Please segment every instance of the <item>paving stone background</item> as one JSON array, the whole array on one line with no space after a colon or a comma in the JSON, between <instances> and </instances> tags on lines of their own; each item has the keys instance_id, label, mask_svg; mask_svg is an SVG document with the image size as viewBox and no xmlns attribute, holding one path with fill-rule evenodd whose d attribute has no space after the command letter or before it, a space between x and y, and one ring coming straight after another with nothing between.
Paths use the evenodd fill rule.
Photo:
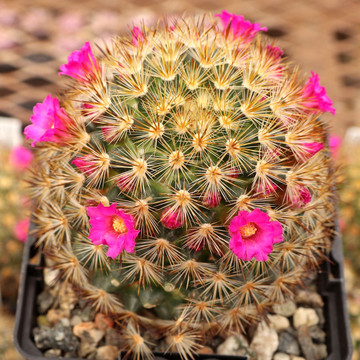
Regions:
<instances>
[{"instance_id":1,"label":"paving stone background","mask_svg":"<svg viewBox=\"0 0 360 360\"><path fill-rule=\"evenodd\" d=\"M101 38L108 38L113 34L126 32L143 18L150 22L163 14L201 13L205 11L217 13L224 9L244 16L254 22L258 22L269 28L268 35L278 39L278 44L285 49L285 54L302 67L305 74L309 77L311 69L320 74L321 84L325 86L337 110L336 116L326 115L333 126L333 132L343 135L348 126L360 124L360 2L355 0L229 0L222 1L214 0L134 0L130 1L118 0L64 0L58 1L38 0L30 2L26 0L0 0L0 115L16 117L27 123L34 105L42 100L50 92L56 93L64 80L57 76L58 69L72 51L81 47L84 42L90 40L100 41Z\"/></svg>"}]
</instances>

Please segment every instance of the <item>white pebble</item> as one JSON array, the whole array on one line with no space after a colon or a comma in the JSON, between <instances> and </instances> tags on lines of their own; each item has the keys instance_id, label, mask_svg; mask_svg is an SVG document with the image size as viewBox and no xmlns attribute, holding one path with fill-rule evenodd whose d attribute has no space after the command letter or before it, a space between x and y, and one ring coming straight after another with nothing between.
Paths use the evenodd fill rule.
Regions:
<instances>
[{"instance_id":1,"label":"white pebble","mask_svg":"<svg viewBox=\"0 0 360 360\"><path fill-rule=\"evenodd\" d=\"M271 324L276 331L282 331L289 328L290 327L290 323L288 319L286 317L279 315L268 315L268 318Z\"/></svg>"},{"instance_id":2,"label":"white pebble","mask_svg":"<svg viewBox=\"0 0 360 360\"><path fill-rule=\"evenodd\" d=\"M273 360L289 360L291 359L289 355L285 353L276 353L273 358Z\"/></svg>"},{"instance_id":3,"label":"white pebble","mask_svg":"<svg viewBox=\"0 0 360 360\"><path fill-rule=\"evenodd\" d=\"M292 316L295 312L297 308L295 303L291 300L287 300L286 302L278 304L274 304L273 307L273 309L276 314L288 317Z\"/></svg>"},{"instance_id":4,"label":"white pebble","mask_svg":"<svg viewBox=\"0 0 360 360\"><path fill-rule=\"evenodd\" d=\"M252 341L250 348L255 352L257 360L272 360L273 353L277 350L279 343L278 335L276 330L268 326L264 320L258 326Z\"/></svg>"},{"instance_id":5,"label":"white pebble","mask_svg":"<svg viewBox=\"0 0 360 360\"><path fill-rule=\"evenodd\" d=\"M294 326L295 328L299 328L299 327L304 325L307 326L317 325L319 322L319 318L314 309L301 307L296 310L296 311L293 318Z\"/></svg>"},{"instance_id":6,"label":"white pebble","mask_svg":"<svg viewBox=\"0 0 360 360\"><path fill-rule=\"evenodd\" d=\"M246 355L247 349L249 347L248 343L246 339L243 335L237 334L234 335L229 337L221 344L217 347L216 353L222 355L230 355L239 356Z\"/></svg>"}]
</instances>

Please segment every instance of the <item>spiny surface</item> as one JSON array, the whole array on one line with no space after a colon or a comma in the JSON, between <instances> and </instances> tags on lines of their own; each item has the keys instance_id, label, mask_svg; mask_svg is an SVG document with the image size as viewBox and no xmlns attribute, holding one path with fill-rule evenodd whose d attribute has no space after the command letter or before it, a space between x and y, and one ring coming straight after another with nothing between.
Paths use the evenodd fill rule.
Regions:
<instances>
[{"instance_id":1,"label":"spiny surface","mask_svg":"<svg viewBox=\"0 0 360 360\"><path fill-rule=\"evenodd\" d=\"M319 117L322 112L310 93L299 73L287 63L273 45L252 35L246 38L237 34L230 23L225 27L211 17L193 18L160 21L154 29L144 27L133 32L132 39L119 37L96 57L89 53L82 61L87 63L74 75L72 62L61 70L75 79L63 94L61 120L64 127L37 143L38 164L30 181L32 194L36 201L35 218L39 241L64 279L71 281L98 310L112 313L123 329L135 358L148 357L153 346L141 336L142 332L150 327L158 339L165 337L171 351L177 351L186 359L218 331L245 331L248 324L258 319L272 304L291 296L291 290L309 270L315 268L331 242L334 205L325 125Z\"/></svg>"}]
</instances>

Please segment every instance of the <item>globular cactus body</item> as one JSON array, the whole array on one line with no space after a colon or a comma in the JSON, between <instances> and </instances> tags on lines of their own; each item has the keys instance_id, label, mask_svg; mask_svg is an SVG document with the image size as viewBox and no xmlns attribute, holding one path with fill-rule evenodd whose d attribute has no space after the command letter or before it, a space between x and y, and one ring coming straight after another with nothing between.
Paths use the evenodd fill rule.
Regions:
<instances>
[{"instance_id":1,"label":"globular cactus body","mask_svg":"<svg viewBox=\"0 0 360 360\"><path fill-rule=\"evenodd\" d=\"M153 28L134 28L131 40L121 36L95 56L88 44L70 56L68 64L61 66L61 73L74 78L60 101L50 96L35 108L32 124L24 131L36 147L39 161L31 180L33 196L36 202L34 221L38 230L38 240L63 278L72 283L97 310L111 313L120 324L129 347L137 357L149 358L153 346L142 337L142 331L150 329L156 339L165 338L169 351L178 351L184 358L192 355L213 335L220 331L243 331L273 304L291 296L291 290L309 270L315 268L330 244L334 206L332 187L333 182L326 140L326 126L319 116L326 111L335 112L315 73L305 84L297 70L284 60L280 49L259 38L258 32L267 29L224 11L219 17L181 18L161 21Z\"/></svg>"}]
</instances>

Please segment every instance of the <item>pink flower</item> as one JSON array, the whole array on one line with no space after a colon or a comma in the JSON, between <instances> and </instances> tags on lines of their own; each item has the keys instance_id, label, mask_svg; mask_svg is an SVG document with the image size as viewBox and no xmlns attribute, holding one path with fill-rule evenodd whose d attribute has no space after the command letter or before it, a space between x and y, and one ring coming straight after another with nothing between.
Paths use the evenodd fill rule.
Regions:
<instances>
[{"instance_id":1,"label":"pink flower","mask_svg":"<svg viewBox=\"0 0 360 360\"><path fill-rule=\"evenodd\" d=\"M113 129L113 127L107 126L101 128L102 134L103 137L106 142L112 142L116 138L116 134L114 134Z\"/></svg>"},{"instance_id":2,"label":"pink flower","mask_svg":"<svg viewBox=\"0 0 360 360\"><path fill-rule=\"evenodd\" d=\"M235 167L231 167L228 171L228 174L227 175L232 178L236 179L240 175L240 171Z\"/></svg>"},{"instance_id":3,"label":"pink flower","mask_svg":"<svg viewBox=\"0 0 360 360\"><path fill-rule=\"evenodd\" d=\"M120 175L118 179L117 180L117 185L119 188L121 190L125 192L133 191L135 188L135 184L133 180L129 175L125 174L126 175Z\"/></svg>"},{"instance_id":4,"label":"pink flower","mask_svg":"<svg viewBox=\"0 0 360 360\"><path fill-rule=\"evenodd\" d=\"M213 192L211 193L207 193L204 195L202 203L205 207L210 208L214 208L218 206L220 204L221 200L221 195L217 192Z\"/></svg>"},{"instance_id":5,"label":"pink flower","mask_svg":"<svg viewBox=\"0 0 360 360\"><path fill-rule=\"evenodd\" d=\"M13 148L10 154L10 156L9 160L12 166L16 169L22 171L26 169L30 164L32 161L34 156L31 150L23 146L18 146L14 148Z\"/></svg>"},{"instance_id":6,"label":"pink flower","mask_svg":"<svg viewBox=\"0 0 360 360\"><path fill-rule=\"evenodd\" d=\"M87 175L89 175L93 174L96 170L97 165L93 160L92 162L89 158L89 156L84 155L86 156L76 158L72 161L72 165L73 164L83 173Z\"/></svg>"},{"instance_id":7,"label":"pink flower","mask_svg":"<svg viewBox=\"0 0 360 360\"><path fill-rule=\"evenodd\" d=\"M20 241L25 243L26 241L28 231L30 224L30 223L29 219L25 219L18 221L16 225L14 230L16 238Z\"/></svg>"},{"instance_id":8,"label":"pink flower","mask_svg":"<svg viewBox=\"0 0 360 360\"><path fill-rule=\"evenodd\" d=\"M283 230L281 224L277 221L271 221L269 215L263 212L259 209L256 209L251 212L245 211L239 211L238 215L232 219L229 225L229 233L231 237L229 244L230 250L241 260L248 261L254 258L259 261L264 261L268 260L268 254L272 253L273 244L283 241Z\"/></svg>"},{"instance_id":9,"label":"pink flower","mask_svg":"<svg viewBox=\"0 0 360 360\"><path fill-rule=\"evenodd\" d=\"M160 221L163 226L170 229L174 230L184 225L184 221L179 210L171 210L171 207L167 207L162 211Z\"/></svg>"},{"instance_id":10,"label":"pink flower","mask_svg":"<svg viewBox=\"0 0 360 360\"><path fill-rule=\"evenodd\" d=\"M33 123L25 128L24 133L26 135L26 139L33 139L32 147L34 147L37 142L49 141L51 142L60 143L67 140L69 136L67 128L72 122L63 108L60 107L59 100L49 94L42 103L38 103L33 110L33 114L29 120Z\"/></svg>"},{"instance_id":11,"label":"pink flower","mask_svg":"<svg viewBox=\"0 0 360 360\"><path fill-rule=\"evenodd\" d=\"M326 94L326 89L322 86L320 86L319 81L319 76L312 71L312 75L307 82L304 87L302 96L303 98L303 105L311 109L324 112L328 111L335 115L336 109L332 107L333 103Z\"/></svg>"},{"instance_id":12,"label":"pink flower","mask_svg":"<svg viewBox=\"0 0 360 360\"><path fill-rule=\"evenodd\" d=\"M269 195L275 193L278 187L277 186L277 185L271 182L270 182L263 185L262 183L258 183L256 187L256 192L261 193L262 193L265 195Z\"/></svg>"},{"instance_id":13,"label":"pink flower","mask_svg":"<svg viewBox=\"0 0 360 360\"><path fill-rule=\"evenodd\" d=\"M133 34L132 38L132 42L134 46L138 46L139 42L139 41L144 42L144 40L145 40L142 32L139 27L134 26L132 32Z\"/></svg>"},{"instance_id":14,"label":"pink flower","mask_svg":"<svg viewBox=\"0 0 360 360\"><path fill-rule=\"evenodd\" d=\"M200 251L204 248L205 244L205 241L201 241L203 242L196 242L188 244L188 248L195 251L196 252Z\"/></svg>"},{"instance_id":15,"label":"pink flower","mask_svg":"<svg viewBox=\"0 0 360 360\"><path fill-rule=\"evenodd\" d=\"M117 208L117 203L113 203L110 207L106 207L100 203L95 207L86 207L87 212L90 217L89 221L91 226L89 234L89 238L94 245L104 244L109 246L107 253L108 256L114 259L124 250L129 253L133 253L135 250L135 239L141 231L134 228L135 220L131 215L125 213L121 210Z\"/></svg>"},{"instance_id":16,"label":"pink flower","mask_svg":"<svg viewBox=\"0 0 360 360\"><path fill-rule=\"evenodd\" d=\"M304 159L305 160L309 159L313 156L318 152L324 148L324 143L312 142L310 143L303 143L301 144L302 148L301 154Z\"/></svg>"},{"instance_id":17,"label":"pink flower","mask_svg":"<svg viewBox=\"0 0 360 360\"><path fill-rule=\"evenodd\" d=\"M331 153L334 159L336 160L337 156L338 156L338 152L342 142L340 137L335 135L331 135L329 139L329 144Z\"/></svg>"},{"instance_id":18,"label":"pink flower","mask_svg":"<svg viewBox=\"0 0 360 360\"><path fill-rule=\"evenodd\" d=\"M266 48L268 54L275 60L279 59L281 58L283 54L283 50L276 46L268 45Z\"/></svg>"},{"instance_id":19,"label":"pink flower","mask_svg":"<svg viewBox=\"0 0 360 360\"><path fill-rule=\"evenodd\" d=\"M308 188L304 186L303 186L298 185L295 189L291 191L290 200L291 201L293 206L297 208L301 208L303 207L311 201L311 194Z\"/></svg>"},{"instance_id":20,"label":"pink flower","mask_svg":"<svg viewBox=\"0 0 360 360\"><path fill-rule=\"evenodd\" d=\"M281 153L280 149L277 148L273 149L267 148L264 154L264 159L269 162L276 162L279 158L281 154Z\"/></svg>"},{"instance_id":21,"label":"pink flower","mask_svg":"<svg viewBox=\"0 0 360 360\"><path fill-rule=\"evenodd\" d=\"M283 50L278 47L270 45L268 45L266 49L268 56L271 57L272 61L275 64L273 65L280 64L281 62L281 58L283 54ZM278 78L279 78L282 76L283 72L283 67L280 65L278 65L275 69L274 76Z\"/></svg>"},{"instance_id":22,"label":"pink flower","mask_svg":"<svg viewBox=\"0 0 360 360\"><path fill-rule=\"evenodd\" d=\"M251 22L247 20L245 21L244 17L240 15L231 14L226 11L224 11L220 14L216 14L215 16L220 18L224 28L225 34L229 28L232 33L235 39L240 37L245 43L247 43L253 40L257 32L262 31L267 31L267 27L261 27L261 23L256 23L252 24Z\"/></svg>"},{"instance_id":23,"label":"pink flower","mask_svg":"<svg viewBox=\"0 0 360 360\"><path fill-rule=\"evenodd\" d=\"M86 42L80 50L81 51L74 51L68 58L68 63L60 66L60 70L59 75L67 75L81 82L88 82L93 78L96 71L99 71L99 66L92 52L89 42Z\"/></svg>"}]
</instances>

